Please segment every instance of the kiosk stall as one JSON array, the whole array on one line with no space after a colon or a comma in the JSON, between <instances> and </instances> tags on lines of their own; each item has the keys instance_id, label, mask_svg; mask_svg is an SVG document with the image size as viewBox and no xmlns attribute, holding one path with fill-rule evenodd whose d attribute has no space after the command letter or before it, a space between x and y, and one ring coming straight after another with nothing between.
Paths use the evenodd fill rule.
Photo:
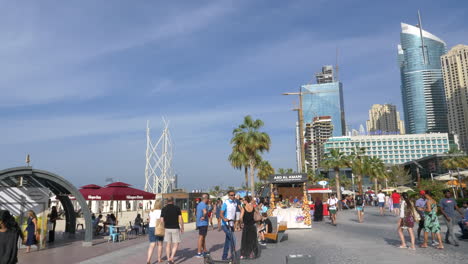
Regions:
<instances>
[{"instance_id":1,"label":"kiosk stall","mask_svg":"<svg viewBox=\"0 0 468 264\"><path fill-rule=\"evenodd\" d=\"M297 173L295 174L278 174L270 175L270 206L269 215L278 217L278 222L287 222L287 228L311 228L311 220L309 206L309 201L306 189L307 174L303 173ZM297 196L298 202L293 203Z\"/></svg>"},{"instance_id":2,"label":"kiosk stall","mask_svg":"<svg viewBox=\"0 0 468 264\"><path fill-rule=\"evenodd\" d=\"M310 198L311 200L316 201L316 198L320 198L321 201L322 199L323 209L323 216L329 216L328 206L326 203L326 202L328 199L329 194L333 193L332 192L332 190L328 188L313 187L309 187L307 192L310 196Z\"/></svg>"}]
</instances>

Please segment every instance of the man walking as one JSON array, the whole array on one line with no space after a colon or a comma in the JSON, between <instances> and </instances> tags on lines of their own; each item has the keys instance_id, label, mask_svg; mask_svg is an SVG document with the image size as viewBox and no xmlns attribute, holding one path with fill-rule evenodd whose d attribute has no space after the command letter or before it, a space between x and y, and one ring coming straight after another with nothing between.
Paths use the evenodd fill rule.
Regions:
<instances>
[{"instance_id":1,"label":"man walking","mask_svg":"<svg viewBox=\"0 0 468 264\"><path fill-rule=\"evenodd\" d=\"M207 204L209 199L207 194L203 194L202 197L200 204L199 202L196 209L196 222L197 228L199 232L198 245L198 252L196 256L198 258L202 258L208 253L206 249L206 237L208 229L208 215Z\"/></svg>"},{"instance_id":2,"label":"man walking","mask_svg":"<svg viewBox=\"0 0 468 264\"><path fill-rule=\"evenodd\" d=\"M167 205L162 209L161 214L161 220L164 224L165 230L164 242L166 242L166 253L168 260L168 264L173 264L175 255L177 251L179 244L181 241L181 235L184 231L184 226L180 208L173 204L174 200L172 196L167 199Z\"/></svg>"},{"instance_id":3,"label":"man walking","mask_svg":"<svg viewBox=\"0 0 468 264\"><path fill-rule=\"evenodd\" d=\"M228 199L222 204L220 215L222 219L222 228L225 233L225 242L222 256L222 260L228 260L228 252L231 251L231 258L233 258L235 250L234 245L235 245L234 226L234 221L236 217L236 212L237 204L235 200L235 191L228 191Z\"/></svg>"},{"instance_id":4,"label":"man walking","mask_svg":"<svg viewBox=\"0 0 468 264\"><path fill-rule=\"evenodd\" d=\"M392 197L394 212L395 216L399 216L400 214L400 198L401 198L399 194L398 194L396 190L394 192L393 190Z\"/></svg>"},{"instance_id":5,"label":"man walking","mask_svg":"<svg viewBox=\"0 0 468 264\"><path fill-rule=\"evenodd\" d=\"M384 215L385 199L385 194L381 191L383 190L379 190L379 193L377 194L378 204L380 212L381 217L382 216Z\"/></svg>"},{"instance_id":6,"label":"man walking","mask_svg":"<svg viewBox=\"0 0 468 264\"><path fill-rule=\"evenodd\" d=\"M420 241L420 236L421 232L424 228L424 223L425 219L424 216L425 216L424 212L426 207L425 192L426 191L422 190L418 193L420 194L420 198L415 202L415 206L420 216L419 227L418 225L417 236L417 240Z\"/></svg>"},{"instance_id":7,"label":"man walking","mask_svg":"<svg viewBox=\"0 0 468 264\"><path fill-rule=\"evenodd\" d=\"M327 201L329 211L330 215L330 217L332 225L336 226L336 219L337 209L336 207L338 203L338 199L336 197L335 199L335 194L331 194L330 198Z\"/></svg>"},{"instance_id":8,"label":"man walking","mask_svg":"<svg viewBox=\"0 0 468 264\"><path fill-rule=\"evenodd\" d=\"M446 244L450 244L449 237L451 236L454 244L455 246L459 246L458 241L454 233L453 227L455 222L455 210L457 210L460 215L463 216L463 214L461 210L457 205L455 200L451 197L451 192L447 190L446 192L445 190L445 198L441 199L439 203L439 206L443 215L444 215L444 219L447 226L447 230L446 234L445 241Z\"/></svg>"}]
</instances>

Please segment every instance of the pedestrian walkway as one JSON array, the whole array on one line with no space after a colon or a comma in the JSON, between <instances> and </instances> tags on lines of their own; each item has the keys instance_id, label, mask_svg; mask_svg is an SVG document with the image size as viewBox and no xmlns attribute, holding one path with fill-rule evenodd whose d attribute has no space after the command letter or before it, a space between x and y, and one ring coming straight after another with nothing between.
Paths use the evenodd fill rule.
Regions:
<instances>
[{"instance_id":1,"label":"pedestrian walkway","mask_svg":"<svg viewBox=\"0 0 468 264\"><path fill-rule=\"evenodd\" d=\"M246 260L241 263L273 263L283 264L287 255L294 254L308 254L314 256L316 263L399 263L465 263L468 258L468 241L462 241L460 247L454 247L446 244L446 249L442 251L433 248L423 249L419 248L415 251L397 248L400 242L396 230L398 218L393 216L379 216L378 208L368 207L365 212L364 223L358 223L356 211L352 210L340 212L338 214L336 227L329 224L328 217L325 222L314 223L311 230L294 230L288 229L285 241L277 244L269 244L265 247L261 247L261 257L255 260ZM86 264L103 263L145 263L148 243L146 242L82 262ZM197 232L186 232L183 236L183 240L176 258L176 263L192 264L202 264L203 260L194 257L197 252L196 247ZM214 259L220 259L224 240L224 232L213 231L211 227L207 237L207 247L210 251ZM237 241L240 241L241 232L236 232ZM155 263L156 256L152 262Z\"/></svg>"},{"instance_id":2,"label":"pedestrian walkway","mask_svg":"<svg viewBox=\"0 0 468 264\"><path fill-rule=\"evenodd\" d=\"M295 254L309 254L315 257L316 263L422 263L436 263L465 264L468 257L468 240L462 240L459 247L445 244L445 250L437 250L433 248L422 249L418 247L416 251L396 248L400 243L396 229L398 218L393 216L379 216L378 208L367 207L365 211L364 223L358 223L355 210L346 210L337 214L337 227L330 225L327 216L324 222L314 223L312 229L288 229L285 240L277 244L269 244L265 247L261 247L261 257L255 260L246 260L241 263L258 264L262 263L275 264L284 264L286 255ZM96 263L134 264L146 262L146 255L148 244L146 236L136 239L113 244L105 242L101 244L86 248L81 247L81 241L60 247L40 251L28 254L20 253L19 263L33 263L37 264L48 263L85 263L89 264ZM187 231L183 234L182 241L176 259L176 263L191 264L203 264L203 259L194 258L196 252L197 232L193 230L193 224L185 226ZM220 259L224 242L224 233L210 228L207 237L207 247L210 251L214 259ZM241 232L236 232L237 242L241 237ZM153 264L156 260L156 256L153 256ZM442 226L443 233L447 227Z\"/></svg>"}]
</instances>

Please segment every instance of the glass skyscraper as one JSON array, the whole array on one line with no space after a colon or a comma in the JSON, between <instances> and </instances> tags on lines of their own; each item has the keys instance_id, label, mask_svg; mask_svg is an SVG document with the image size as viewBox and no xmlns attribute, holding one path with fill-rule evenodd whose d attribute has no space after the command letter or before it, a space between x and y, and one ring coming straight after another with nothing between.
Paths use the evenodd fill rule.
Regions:
<instances>
[{"instance_id":1,"label":"glass skyscraper","mask_svg":"<svg viewBox=\"0 0 468 264\"><path fill-rule=\"evenodd\" d=\"M345 135L345 124L344 105L342 83L335 81L324 83L303 85L301 88L302 94L302 104L303 109L304 123L312 123L314 117L325 116L331 116L333 127L333 136L341 136Z\"/></svg>"},{"instance_id":2,"label":"glass skyscraper","mask_svg":"<svg viewBox=\"0 0 468 264\"><path fill-rule=\"evenodd\" d=\"M444 41L419 27L401 23L402 30L400 35L401 43L398 47L398 59L401 76L401 86L406 132L410 134L414 134L436 132L448 132L448 126L446 105L442 72L441 69L440 57L446 53L446 45Z\"/></svg>"}]
</instances>

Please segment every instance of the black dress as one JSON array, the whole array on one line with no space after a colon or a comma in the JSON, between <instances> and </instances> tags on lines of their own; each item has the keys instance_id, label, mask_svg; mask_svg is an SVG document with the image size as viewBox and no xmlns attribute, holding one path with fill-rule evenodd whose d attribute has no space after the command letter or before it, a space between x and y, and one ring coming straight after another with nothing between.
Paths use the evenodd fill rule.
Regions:
<instances>
[{"instance_id":1,"label":"black dress","mask_svg":"<svg viewBox=\"0 0 468 264\"><path fill-rule=\"evenodd\" d=\"M322 221L323 219L323 205L321 201L320 200L316 200L315 205L314 217L314 221Z\"/></svg>"},{"instance_id":2,"label":"black dress","mask_svg":"<svg viewBox=\"0 0 468 264\"><path fill-rule=\"evenodd\" d=\"M240 252L242 257L249 258L254 258L258 257L259 252L257 240L257 230L255 225L254 216L254 209L251 213L244 209L243 221L244 225L243 232L242 230L241 250Z\"/></svg>"}]
</instances>

